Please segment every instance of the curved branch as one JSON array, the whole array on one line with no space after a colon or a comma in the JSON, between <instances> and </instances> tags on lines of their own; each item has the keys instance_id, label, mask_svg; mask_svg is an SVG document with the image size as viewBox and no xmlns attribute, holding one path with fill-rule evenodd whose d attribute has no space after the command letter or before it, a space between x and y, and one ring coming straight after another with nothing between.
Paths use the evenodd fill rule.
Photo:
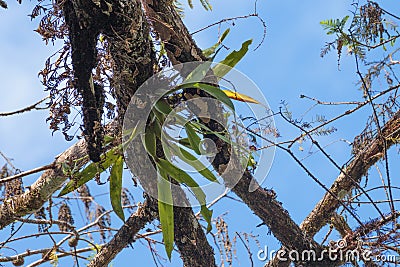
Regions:
<instances>
[{"instance_id":1,"label":"curved branch","mask_svg":"<svg viewBox=\"0 0 400 267\"><path fill-rule=\"evenodd\" d=\"M385 146L383 142L386 142L386 148L388 149L395 144L396 139L400 138L400 110L393 115L393 116L384 126L381 132L383 137L377 136L375 139L364 145L365 148L358 153L353 160L349 163L345 169L345 172L340 173L329 190L332 194L328 193L327 192L301 224L300 227L307 235L312 237L317 233L326 225L333 214L340 206L340 201L332 196L334 195L338 195L342 192L350 192L355 186L354 180L359 183L361 179L376 162L381 159L384 155ZM286 262L280 262L276 257L265 266L289 266L290 263ZM348 179L348 176L352 177L354 179Z\"/></svg>"},{"instance_id":2,"label":"curved branch","mask_svg":"<svg viewBox=\"0 0 400 267\"><path fill-rule=\"evenodd\" d=\"M93 251L93 247L92 246L90 247L82 248L72 252L66 252L68 251L61 252L56 254L56 257L59 258L65 257L73 255L77 255L77 254L86 252ZM47 258L36 260L38 261L34 262L27 266L28 267L32 267L41 265L43 263L50 261L51 259L47 257Z\"/></svg>"},{"instance_id":3,"label":"curved branch","mask_svg":"<svg viewBox=\"0 0 400 267\"><path fill-rule=\"evenodd\" d=\"M129 244L135 241L135 237L138 232L148 223L154 220L158 216L156 208L158 204L153 200L147 200L143 205L139 207L135 213L131 215L122 227L118 231L110 241L102 247L100 251L89 264L88 267L103 266L108 266L108 263Z\"/></svg>"},{"instance_id":4,"label":"curved branch","mask_svg":"<svg viewBox=\"0 0 400 267\"><path fill-rule=\"evenodd\" d=\"M149 222L157 218L158 214L157 209L157 203L151 199L144 203L142 207L141 206L142 211L138 211L134 214L132 214L122 227L118 231L114 236L111 241L103 246L101 250L94 258L88 267L95 266L105 266L124 248L135 241L135 237L140 238L150 235L160 233L161 229L143 234L138 234L138 231L146 225L137 217L143 216L147 216L148 222ZM175 213L179 219L177 224L175 227L175 231L177 231L177 243L179 247L185 250L184 240L181 229L185 229L188 225L186 220L189 220L190 222L197 223L197 219L190 216L190 211L185 214L177 214L180 213L185 213L184 209ZM187 262L190 260L204 260L202 266L208 266L206 264L210 264L210 266L215 266L214 259L194 255L193 257L186 256L187 266L197 266L198 264ZM207 206L210 207L213 205L227 194L229 190L227 190L211 203ZM195 253L199 249L192 249L188 247L190 254ZM196 244L198 248L211 247L208 245L202 245ZM206 253L206 255L213 255L213 251ZM199 233L201 234L202 230L198 226ZM181 251L184 256L188 254L185 252ZM199 212L194 216L198 217L200 213ZM176 212L179 208L175 208ZM205 238L200 239L205 241ZM183 220L180 218L187 218ZM195 238L197 241L199 238Z\"/></svg>"},{"instance_id":5,"label":"curved branch","mask_svg":"<svg viewBox=\"0 0 400 267\"><path fill-rule=\"evenodd\" d=\"M348 165L345 169L345 173L340 173L331 187L330 191L337 195L342 191L349 192L354 188L354 183L346 176L351 176L354 181L360 182L361 179L374 164L384 156L384 142L381 137L377 137L368 144L365 144L365 149L359 152L353 160ZM323 227L334 212L340 206L338 200L333 198L330 194L325 194L321 201L317 204L313 210L302 223L300 226L308 235L313 236ZM400 138L400 112L398 111L385 125L382 130L382 135L386 141L388 148L394 144L396 139Z\"/></svg>"},{"instance_id":6,"label":"curved branch","mask_svg":"<svg viewBox=\"0 0 400 267\"><path fill-rule=\"evenodd\" d=\"M174 65L180 63L196 61L206 61L207 59L203 54L201 49L196 44L182 20L180 16L169 2L165 0L142 0L142 2L147 2L144 5L147 17L153 26L155 30L164 44L168 57Z\"/></svg>"}]
</instances>

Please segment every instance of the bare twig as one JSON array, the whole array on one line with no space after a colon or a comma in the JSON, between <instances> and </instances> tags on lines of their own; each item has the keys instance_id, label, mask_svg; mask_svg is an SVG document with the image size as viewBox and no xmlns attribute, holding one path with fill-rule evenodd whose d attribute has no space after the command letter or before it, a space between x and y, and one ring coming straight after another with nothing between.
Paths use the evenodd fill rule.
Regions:
<instances>
[{"instance_id":1,"label":"bare twig","mask_svg":"<svg viewBox=\"0 0 400 267\"><path fill-rule=\"evenodd\" d=\"M372 108L373 113L373 117L378 131L378 137L382 139L381 140L383 145L383 151L385 163L386 176L388 183L388 188L390 203L390 207L393 214L395 210L395 209L393 201L393 196L391 188L391 182L389 170L388 156L387 151L388 147L387 142L385 138L382 134L382 130L380 124L376 109L374 105L372 97L369 89L360 70L359 66L359 62L357 53L354 53L355 60L356 66L356 71L361 80L362 83L365 91L368 97L368 99Z\"/></svg>"},{"instance_id":2,"label":"bare twig","mask_svg":"<svg viewBox=\"0 0 400 267\"><path fill-rule=\"evenodd\" d=\"M48 225L57 224L55 225L65 226L69 229L77 236L79 235L74 226L65 221L55 220L34 219L20 218L15 218L15 220L20 221L26 223L35 224L39 224L43 225L43 224ZM48 236L50 234L51 236L51 233L47 232Z\"/></svg>"},{"instance_id":3,"label":"bare twig","mask_svg":"<svg viewBox=\"0 0 400 267\"><path fill-rule=\"evenodd\" d=\"M253 255L250 248L246 243L238 232L236 232L236 234L239 238L246 249L247 252L249 257L250 263L252 267L254 266L254 261L253 263L252 255Z\"/></svg>"},{"instance_id":4,"label":"bare twig","mask_svg":"<svg viewBox=\"0 0 400 267\"><path fill-rule=\"evenodd\" d=\"M77 249L76 251L72 252L62 252L56 253L56 257L59 258L65 257L73 255L73 253L76 254L92 251L95 249L92 247L87 247L85 248ZM36 261L26 266L27 267L33 267L38 266L42 264L51 260L52 259L47 258L41 259ZM104 244L100 244L99 246L103 245ZM45 250L44 252L46 252ZM42 253L41 251L40 253Z\"/></svg>"},{"instance_id":5,"label":"bare twig","mask_svg":"<svg viewBox=\"0 0 400 267\"><path fill-rule=\"evenodd\" d=\"M3 183L8 182L12 180L27 176L35 173L50 169L52 169L55 167L55 163L52 163L47 165L35 168L31 170L19 173L15 175L10 176L0 179L0 184Z\"/></svg>"},{"instance_id":6,"label":"bare twig","mask_svg":"<svg viewBox=\"0 0 400 267\"><path fill-rule=\"evenodd\" d=\"M37 110L48 109L46 108L48 107L44 108L37 107L46 100L50 98L50 96L48 96L31 105L21 109L15 111L9 112L4 112L0 113L0 117L9 116L22 113L33 110Z\"/></svg>"},{"instance_id":7,"label":"bare twig","mask_svg":"<svg viewBox=\"0 0 400 267\"><path fill-rule=\"evenodd\" d=\"M225 22L238 20L239 19L246 19L252 17L256 17L259 15L255 13L251 14L245 15L242 16L238 16L229 18L222 19L219 21L208 25L195 31L189 34L194 35L209 28L213 27L217 25L219 25Z\"/></svg>"},{"instance_id":8,"label":"bare twig","mask_svg":"<svg viewBox=\"0 0 400 267\"><path fill-rule=\"evenodd\" d=\"M119 252L129 244L135 241L135 235L143 228L145 224L157 218L157 203L153 200L148 200L133 214L129 217L125 224L123 225L112 239L112 240L103 246L101 250L90 263L88 267L102 266L106 266Z\"/></svg>"},{"instance_id":9,"label":"bare twig","mask_svg":"<svg viewBox=\"0 0 400 267\"><path fill-rule=\"evenodd\" d=\"M349 115L353 113L366 105L370 103L370 100L366 100L354 108L350 109L339 115L330 119L323 123L307 131L308 135L327 125L339 119ZM389 88L377 94L370 99L374 100L394 90L396 90L400 88L400 84L397 84L397 85L389 87ZM291 141L291 145L289 145L289 148L299 140L304 137L304 133Z\"/></svg>"}]
</instances>

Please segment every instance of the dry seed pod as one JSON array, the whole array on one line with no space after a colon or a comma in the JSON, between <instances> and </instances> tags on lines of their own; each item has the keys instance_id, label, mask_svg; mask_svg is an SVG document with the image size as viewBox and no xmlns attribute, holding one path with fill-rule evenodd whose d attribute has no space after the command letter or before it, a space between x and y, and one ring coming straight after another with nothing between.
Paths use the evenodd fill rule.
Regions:
<instances>
[{"instance_id":1,"label":"dry seed pod","mask_svg":"<svg viewBox=\"0 0 400 267\"><path fill-rule=\"evenodd\" d=\"M74 222L71 212L70 207L65 203L63 203L60 207L58 213L58 220L63 221L67 223L72 225ZM68 231L70 230L66 225L58 224L60 231Z\"/></svg>"},{"instance_id":2,"label":"dry seed pod","mask_svg":"<svg viewBox=\"0 0 400 267\"><path fill-rule=\"evenodd\" d=\"M18 257L12 261L12 264L15 266L22 266L24 263L24 258L22 257Z\"/></svg>"},{"instance_id":3,"label":"dry seed pod","mask_svg":"<svg viewBox=\"0 0 400 267\"><path fill-rule=\"evenodd\" d=\"M78 239L75 235L74 237L71 237L68 241L68 245L71 247L76 247L78 243Z\"/></svg>"}]
</instances>

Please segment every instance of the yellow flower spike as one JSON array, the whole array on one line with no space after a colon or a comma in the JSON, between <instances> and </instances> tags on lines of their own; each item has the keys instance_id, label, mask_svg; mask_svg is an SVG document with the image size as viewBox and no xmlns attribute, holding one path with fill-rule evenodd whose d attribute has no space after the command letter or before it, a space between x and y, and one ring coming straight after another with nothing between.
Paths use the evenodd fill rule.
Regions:
<instances>
[{"instance_id":1,"label":"yellow flower spike","mask_svg":"<svg viewBox=\"0 0 400 267\"><path fill-rule=\"evenodd\" d=\"M260 104L260 102L246 95L235 92L228 90L221 90L230 98L238 101L251 103Z\"/></svg>"}]
</instances>

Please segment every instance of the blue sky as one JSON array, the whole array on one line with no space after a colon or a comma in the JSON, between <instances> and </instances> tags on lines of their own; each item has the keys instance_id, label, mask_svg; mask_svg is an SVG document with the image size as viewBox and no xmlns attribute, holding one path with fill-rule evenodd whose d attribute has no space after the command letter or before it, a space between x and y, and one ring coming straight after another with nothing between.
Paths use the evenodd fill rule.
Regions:
<instances>
[{"instance_id":1,"label":"blue sky","mask_svg":"<svg viewBox=\"0 0 400 267\"><path fill-rule=\"evenodd\" d=\"M350 1L258 1L258 12L267 25L267 34L263 44L257 51L251 51L236 67L251 78L261 89L273 110L277 110L282 100L286 101L295 116L300 116L313 104L308 100L298 98L301 94L314 97L322 100L337 101L362 100L362 94L355 86L357 79L353 58L343 55L339 72L335 51L321 59L320 51L326 41L330 41L319 24L321 20L333 18L343 18L351 8ZM43 67L45 59L59 48L59 44L46 46L39 35L32 30L37 28L38 20L30 21L29 14L35 2L26 2L21 5L9 0L9 10L0 10L0 70L2 81L2 94L0 100L0 112L15 110L30 104L46 96L37 74ZM52 162L55 156L74 143L64 141L62 134L57 132L53 136L46 123L47 111L34 111L14 116L0 118L0 151L10 157L17 168L26 170ZM270 172L262 186L276 190L279 199L295 221L300 223L324 194L324 190L312 181L285 153L278 150ZM213 12L203 11L199 1L194 0L194 10L185 9L185 22L191 32L224 18L246 15L254 12L254 1L238 0L211 0ZM244 205L229 199L225 199L214 207L214 216L229 212L225 217L229 224L232 238L236 232L250 232L258 234L261 246L267 245L272 249L278 249L280 244L271 236L267 234L267 227L254 228L261 221ZM319 139L324 146L333 142L327 149L339 163L343 164L351 155L348 143L337 141L341 138L347 139L351 142L353 137L363 129L364 123L353 124L352 120L365 121L370 110L366 107L350 119L344 119L333 125L339 129L334 135ZM256 18L235 21L235 26L225 23L221 25L221 32L228 27L232 29L224 44L232 49L238 49L243 41L253 38L253 49L262 39L263 28ZM318 154L307 158L304 162L328 186L336 178L338 171ZM115 259L114 266L125 266L135 258L135 262L143 266L151 263L152 259L144 246L135 243L134 250L126 249ZM218 37L218 25L193 36L201 48L206 48L215 43ZM349 108L328 106L312 110L309 115L321 114L331 117ZM283 140L296 136L299 132L280 121L276 121ZM239 241L237 245L239 259L233 266L248 266L245 249ZM173 254L173 263L169 266L175 266L179 261L179 254ZM34 175L26 179L25 185L38 178ZM9 232L0 232L0 240L5 239ZM263 266L256 257L252 257L256 266ZM382 1L384 8L390 1ZM253 246L253 254L257 253L257 247ZM107 188L101 188L98 192L107 191ZM304 145L306 157L308 145ZM227 50L220 53L226 55ZM244 92L250 96L252 92ZM160 246L160 254L164 253Z\"/></svg>"}]
</instances>

